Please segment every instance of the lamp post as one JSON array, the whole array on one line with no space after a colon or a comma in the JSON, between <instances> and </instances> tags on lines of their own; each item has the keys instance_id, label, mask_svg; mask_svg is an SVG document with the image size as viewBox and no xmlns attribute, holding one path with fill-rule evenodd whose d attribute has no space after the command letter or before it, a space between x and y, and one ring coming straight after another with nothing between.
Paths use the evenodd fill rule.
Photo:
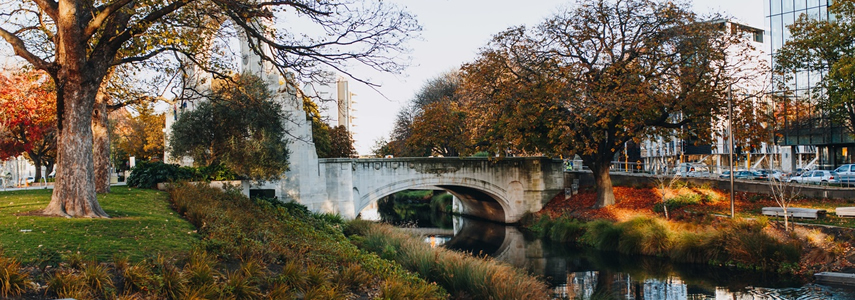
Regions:
<instances>
[{"instance_id":1,"label":"lamp post","mask_svg":"<svg viewBox=\"0 0 855 300\"><path fill-rule=\"evenodd\" d=\"M728 90L728 123L729 137L729 164L730 174L730 195L731 219L735 218L734 192L734 181L733 158L733 152L734 148L733 143L733 130L732 115L733 111L732 104L732 85Z\"/></svg>"}]
</instances>

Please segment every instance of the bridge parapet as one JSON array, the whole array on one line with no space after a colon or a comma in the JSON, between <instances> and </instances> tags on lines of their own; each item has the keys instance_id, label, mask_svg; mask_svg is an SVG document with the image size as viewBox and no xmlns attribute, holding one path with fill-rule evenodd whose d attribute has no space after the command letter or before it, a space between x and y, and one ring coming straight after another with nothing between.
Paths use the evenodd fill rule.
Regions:
<instances>
[{"instance_id":1,"label":"bridge parapet","mask_svg":"<svg viewBox=\"0 0 855 300\"><path fill-rule=\"evenodd\" d=\"M510 223L518 221L525 213L539 211L546 202L563 189L563 167L561 161L540 157L525 157L494 160L486 158L393 158L371 159L319 159L320 170L325 170L329 197L336 197L353 199L353 205L345 210L339 208L336 212L351 218L369 204L393 193L408 189L444 189L452 193L462 205L461 213L473 215L492 220Z\"/></svg>"}]
</instances>

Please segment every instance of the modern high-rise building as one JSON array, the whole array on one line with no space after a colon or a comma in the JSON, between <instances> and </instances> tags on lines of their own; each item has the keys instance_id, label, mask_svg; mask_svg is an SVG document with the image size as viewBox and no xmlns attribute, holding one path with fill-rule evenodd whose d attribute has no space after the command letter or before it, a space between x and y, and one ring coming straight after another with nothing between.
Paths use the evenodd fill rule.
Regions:
<instances>
[{"instance_id":1,"label":"modern high-rise building","mask_svg":"<svg viewBox=\"0 0 855 300\"><path fill-rule=\"evenodd\" d=\"M784 169L789 165L791 169L801 168L816 169L832 169L842 164L855 162L852 151L855 151L855 141L850 133L838 122L833 119L828 109L823 109L818 100L825 96L820 90L815 93L814 89L824 76L825 72L798 71L786 77L791 77L786 83L788 94L775 87L771 92L781 98L777 104L780 126L776 143L781 146ZM774 66L774 54L792 37L787 26L792 24L803 14L812 19L824 20L835 19L829 12L829 0L764 0L765 17L769 40L770 55Z\"/></svg>"},{"instance_id":2,"label":"modern high-rise building","mask_svg":"<svg viewBox=\"0 0 855 300\"><path fill-rule=\"evenodd\" d=\"M332 126L344 126L353 136L353 130L356 125L354 123L355 118L354 113L355 111L353 97L355 94L350 91L348 79L339 76L335 81L330 81L326 83L311 82L305 85L301 91L318 104L319 109L326 122Z\"/></svg>"}]
</instances>

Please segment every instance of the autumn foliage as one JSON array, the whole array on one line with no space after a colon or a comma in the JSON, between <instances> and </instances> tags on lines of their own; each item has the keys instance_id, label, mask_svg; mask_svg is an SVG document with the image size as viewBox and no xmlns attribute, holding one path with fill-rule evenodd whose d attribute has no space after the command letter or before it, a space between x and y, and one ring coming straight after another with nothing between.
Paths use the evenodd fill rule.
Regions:
<instances>
[{"instance_id":1,"label":"autumn foliage","mask_svg":"<svg viewBox=\"0 0 855 300\"><path fill-rule=\"evenodd\" d=\"M55 159L56 139L56 98L53 86L49 77L41 72L30 71L7 76L0 75L0 161L23 154L37 166L37 180L41 177L40 170L42 165L48 166L48 173L52 168Z\"/></svg>"}]
</instances>

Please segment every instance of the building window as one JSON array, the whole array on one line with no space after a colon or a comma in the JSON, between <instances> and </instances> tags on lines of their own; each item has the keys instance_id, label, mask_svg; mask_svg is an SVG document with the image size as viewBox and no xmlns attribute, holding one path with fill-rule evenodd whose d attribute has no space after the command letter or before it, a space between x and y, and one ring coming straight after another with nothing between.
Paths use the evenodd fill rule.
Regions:
<instances>
[{"instance_id":1,"label":"building window","mask_svg":"<svg viewBox=\"0 0 855 300\"><path fill-rule=\"evenodd\" d=\"M806 7L806 0L794 0L794 6L795 10L804 10Z\"/></svg>"},{"instance_id":2,"label":"building window","mask_svg":"<svg viewBox=\"0 0 855 300\"><path fill-rule=\"evenodd\" d=\"M782 0L782 12L792 12L794 8L793 5L793 0Z\"/></svg>"},{"instance_id":3,"label":"building window","mask_svg":"<svg viewBox=\"0 0 855 300\"><path fill-rule=\"evenodd\" d=\"M771 14L772 15L776 15L781 13L781 0L770 0Z\"/></svg>"}]
</instances>

